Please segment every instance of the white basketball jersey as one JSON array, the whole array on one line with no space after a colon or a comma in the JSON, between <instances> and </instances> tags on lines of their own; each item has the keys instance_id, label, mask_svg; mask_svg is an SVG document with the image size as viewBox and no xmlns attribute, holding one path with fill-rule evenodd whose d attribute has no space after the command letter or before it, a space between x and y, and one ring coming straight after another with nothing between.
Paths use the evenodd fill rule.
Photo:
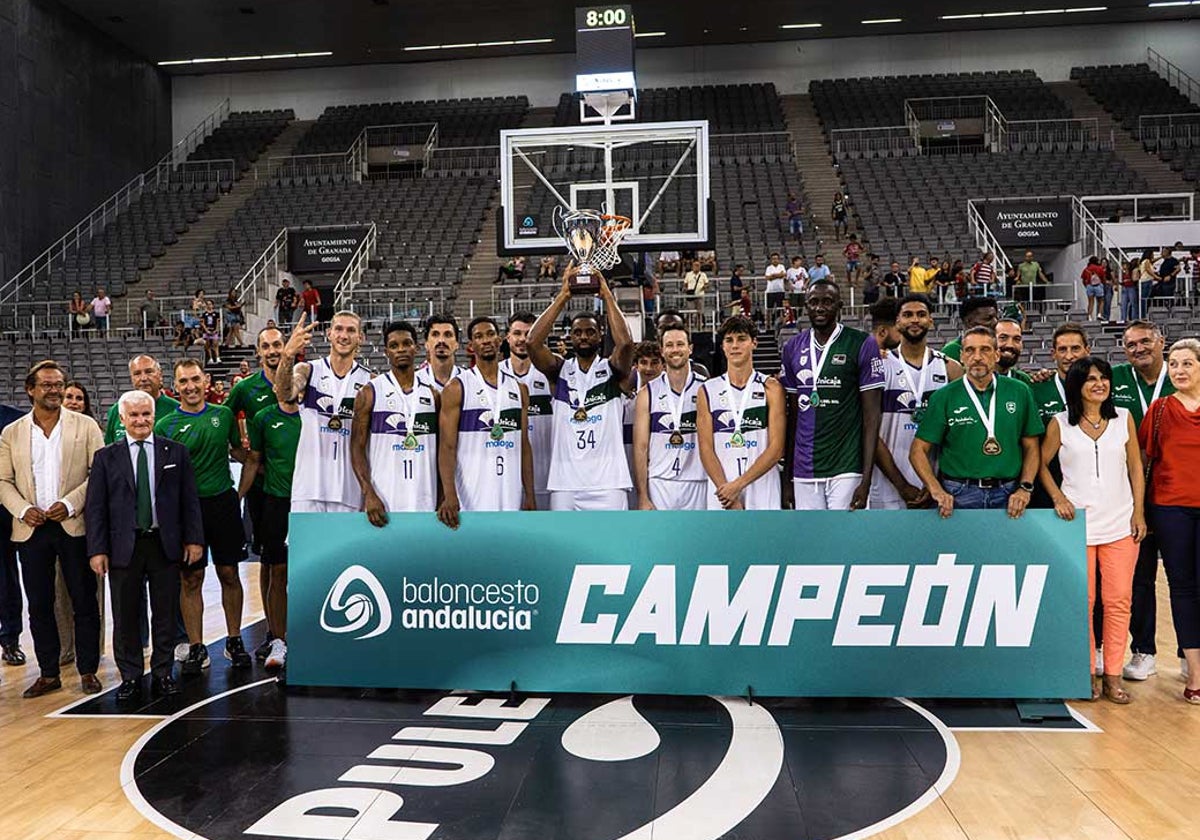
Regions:
<instances>
[{"instance_id":1,"label":"white basketball jersey","mask_svg":"<svg viewBox=\"0 0 1200 840\"><path fill-rule=\"evenodd\" d=\"M728 481L744 474L768 445L768 412L766 396L766 376L754 370L744 390L731 385L727 373L715 379L710 379L702 384L708 401L714 434L714 449ZM748 510L777 510L781 508L780 478L778 469L771 468L743 492L744 507ZM715 495L716 487L710 482L709 509L722 509ZM742 412L739 432L738 411Z\"/></svg>"},{"instance_id":2,"label":"white basketball jersey","mask_svg":"<svg viewBox=\"0 0 1200 840\"><path fill-rule=\"evenodd\" d=\"M949 382L945 357L940 351L928 349L924 371L907 363L897 348L884 357L884 385L880 434L899 470L908 482L920 488L922 483L909 462L909 456L923 410L932 394ZM872 480L872 496L878 499L899 500L898 492L880 469L876 468Z\"/></svg>"},{"instance_id":3,"label":"white basketball jersey","mask_svg":"<svg viewBox=\"0 0 1200 840\"><path fill-rule=\"evenodd\" d=\"M458 427L457 452L455 479L461 510L466 511L516 511L521 509L522 495L521 466L521 406L520 385L516 378L500 371L499 388L488 384L477 368L457 377L464 391Z\"/></svg>"},{"instance_id":4,"label":"white basketball jersey","mask_svg":"<svg viewBox=\"0 0 1200 840\"><path fill-rule=\"evenodd\" d=\"M696 424L698 394L706 378L689 370L687 383L682 394L677 394L671 387L666 372L648 383L650 435L649 439L648 474L650 478L685 481L703 481L707 478L699 456L697 443Z\"/></svg>"},{"instance_id":5,"label":"white basketball jersey","mask_svg":"<svg viewBox=\"0 0 1200 840\"><path fill-rule=\"evenodd\" d=\"M570 359L564 362L554 389L552 456L547 489L555 491L629 490L632 485L623 440L624 395L607 359L596 358L588 372L580 371L577 359Z\"/></svg>"},{"instance_id":6,"label":"white basketball jersey","mask_svg":"<svg viewBox=\"0 0 1200 840\"><path fill-rule=\"evenodd\" d=\"M358 390L371 379L370 371L357 361L345 377L338 377L333 371L326 357L312 362L309 380L300 402L301 430L292 485L292 501L332 502L359 509L362 501L361 490L352 469L349 449L354 402Z\"/></svg>"},{"instance_id":7,"label":"white basketball jersey","mask_svg":"<svg viewBox=\"0 0 1200 840\"><path fill-rule=\"evenodd\" d=\"M542 372L533 367L523 376L516 375L509 359L501 363L500 369L506 375L511 376L526 386L529 395L527 415L528 427L528 439L532 455L534 479L534 490L537 494L546 492L552 451L553 401L549 381Z\"/></svg>"},{"instance_id":8,"label":"white basketball jersey","mask_svg":"<svg viewBox=\"0 0 1200 840\"><path fill-rule=\"evenodd\" d=\"M445 383L438 382L431 367L427 361L418 367L416 371L415 378L418 383L429 386L439 394L441 394L445 386L454 379L459 377L466 369L455 364L452 369L450 379Z\"/></svg>"},{"instance_id":9,"label":"white basketball jersey","mask_svg":"<svg viewBox=\"0 0 1200 840\"><path fill-rule=\"evenodd\" d=\"M372 481L387 510L395 512L433 512L437 503L437 438L438 418L433 388L416 382L411 392L404 392L391 372L371 380L371 386L375 392L368 452Z\"/></svg>"}]
</instances>

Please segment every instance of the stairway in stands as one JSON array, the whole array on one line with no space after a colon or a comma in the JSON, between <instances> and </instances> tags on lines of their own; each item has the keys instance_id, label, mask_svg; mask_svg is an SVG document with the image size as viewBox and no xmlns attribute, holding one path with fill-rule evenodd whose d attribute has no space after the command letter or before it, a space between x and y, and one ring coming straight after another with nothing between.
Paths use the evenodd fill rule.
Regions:
<instances>
[{"instance_id":1,"label":"stairway in stands","mask_svg":"<svg viewBox=\"0 0 1200 840\"><path fill-rule=\"evenodd\" d=\"M179 277L182 269L191 265L196 255L246 202L267 179L256 180L252 169L234 182L231 191L222 197L167 250L165 255L157 259L150 271L139 272L139 281L129 287L129 323L125 323L126 309L122 305L114 308L114 328L140 324L139 305L147 290L152 290L159 299L166 297L171 283ZM308 121L292 121L260 156L259 161L264 163L272 157L288 156L312 123ZM230 277L222 288L205 290L208 297L218 302L223 301L229 289L239 281L239 277ZM177 301L167 301L163 311L176 311L182 304ZM187 289L189 297L196 290Z\"/></svg>"},{"instance_id":2,"label":"stairway in stands","mask_svg":"<svg viewBox=\"0 0 1200 840\"><path fill-rule=\"evenodd\" d=\"M781 95L782 108L795 153L796 163L804 180L807 198L811 205L807 207L806 227L812 225L812 219L817 219L818 245L825 255L827 264L833 267L836 277L845 277L845 260L842 254L843 244L833 238L830 209L834 192L844 189L833 159L825 133L816 112L810 95ZM814 254L807 254L808 266L812 265ZM851 233L856 231L851 220Z\"/></svg>"},{"instance_id":3,"label":"stairway in stands","mask_svg":"<svg viewBox=\"0 0 1200 840\"><path fill-rule=\"evenodd\" d=\"M508 315L492 311L492 290L501 258L497 253L496 241L500 195L498 187L491 193L479 240L473 252L469 268L465 272L456 302L454 315L464 329L472 316L472 300L474 316L485 315ZM535 108L527 111L521 128L541 128L554 126L555 108ZM527 277L536 276L536 265L527 265Z\"/></svg>"},{"instance_id":4,"label":"stairway in stands","mask_svg":"<svg viewBox=\"0 0 1200 840\"><path fill-rule=\"evenodd\" d=\"M753 363L756 370L767 375L777 375L781 368L781 350L773 329L768 328L761 331L758 340L758 344L753 354Z\"/></svg>"},{"instance_id":5,"label":"stairway in stands","mask_svg":"<svg viewBox=\"0 0 1200 840\"><path fill-rule=\"evenodd\" d=\"M1157 156L1144 150L1139 140L1130 132L1126 130L1075 80L1050 83L1046 86L1070 106L1076 118L1096 118L1100 137L1106 141L1111 133L1116 154L1134 171L1145 179L1151 193L1185 193L1193 191L1193 187Z\"/></svg>"}]
</instances>

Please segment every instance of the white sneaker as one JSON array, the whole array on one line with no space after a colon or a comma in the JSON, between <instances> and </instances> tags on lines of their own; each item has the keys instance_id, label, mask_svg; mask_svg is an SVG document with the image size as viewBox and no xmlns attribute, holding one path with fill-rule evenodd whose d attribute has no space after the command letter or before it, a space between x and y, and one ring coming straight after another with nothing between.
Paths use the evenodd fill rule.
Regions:
<instances>
[{"instance_id":1,"label":"white sneaker","mask_svg":"<svg viewBox=\"0 0 1200 840\"><path fill-rule=\"evenodd\" d=\"M1129 663L1125 665L1123 672L1124 680L1143 681L1156 674L1155 655L1134 652Z\"/></svg>"},{"instance_id":2,"label":"white sneaker","mask_svg":"<svg viewBox=\"0 0 1200 840\"><path fill-rule=\"evenodd\" d=\"M174 651L174 658L176 662L184 662L188 657L190 646L188 642L182 642L177 644Z\"/></svg>"},{"instance_id":3,"label":"white sneaker","mask_svg":"<svg viewBox=\"0 0 1200 840\"><path fill-rule=\"evenodd\" d=\"M1187 660L1184 658L1180 658L1180 675L1182 680L1186 682L1190 680L1190 671Z\"/></svg>"},{"instance_id":4,"label":"white sneaker","mask_svg":"<svg viewBox=\"0 0 1200 840\"><path fill-rule=\"evenodd\" d=\"M1103 648L1101 647L1096 649L1094 665L1094 675L1103 675Z\"/></svg>"},{"instance_id":5,"label":"white sneaker","mask_svg":"<svg viewBox=\"0 0 1200 840\"><path fill-rule=\"evenodd\" d=\"M283 668L286 664L287 646L285 641L279 638L272 640L270 651L266 659L264 664L267 669L275 670Z\"/></svg>"}]
</instances>

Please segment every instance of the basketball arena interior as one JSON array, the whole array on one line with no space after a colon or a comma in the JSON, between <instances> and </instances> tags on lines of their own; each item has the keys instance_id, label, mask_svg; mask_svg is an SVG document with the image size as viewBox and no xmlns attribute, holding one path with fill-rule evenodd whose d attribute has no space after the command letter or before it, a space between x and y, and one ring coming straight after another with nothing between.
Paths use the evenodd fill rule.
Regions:
<instances>
[{"instance_id":1,"label":"basketball arena interior","mask_svg":"<svg viewBox=\"0 0 1200 840\"><path fill-rule=\"evenodd\" d=\"M0 514L6 521L0 600L0 840L319 838L354 840L1035 840L1170 840L1200 833L1200 653L1200 510L1194 478L1200 462L1200 86L1200 0L1057 7L1049 0L670 2L585 6L538 0L0 0L0 405ZM242 470L263 470L272 497L272 433L300 413L299 447L292 441L279 540L263 534ZM661 446L692 450L698 508L668 510L654 490L656 430L645 418L664 423ZM465 418L480 411L487 469L506 477L513 501L471 508ZM347 504L297 508L299 475L329 457L352 488ZM620 497L615 511L535 459L559 420L552 450ZM416 452L430 490L412 507L389 505ZM430 436L454 427L458 449L418 436L410 395L429 387ZM723 448L781 454L724 485ZM1104 513L1069 497L1070 482L1102 509L1132 501L1111 540L1092 537ZM951 460L959 413L978 421L983 454ZM848 434L847 464L822 478L821 441ZM207 412L219 438L216 464L186 436ZM973 510L951 481L986 495L1005 487L1006 510ZM729 499L751 478L774 481L771 505ZM687 444L670 336L694 405ZM617 464L578 461L613 429ZM266 420L234 397L259 379ZM117 568L121 527L143 572ZM186 476L175 544L171 472ZM871 465L897 505L876 511ZM962 378L963 404L927 394ZM1089 432L1091 405L1122 443ZM537 401L548 411L545 438L533 436ZM1119 495L1100 459L1119 458ZM960 483L950 464L986 464ZM88 401L56 418L73 388Z\"/></svg>"}]
</instances>

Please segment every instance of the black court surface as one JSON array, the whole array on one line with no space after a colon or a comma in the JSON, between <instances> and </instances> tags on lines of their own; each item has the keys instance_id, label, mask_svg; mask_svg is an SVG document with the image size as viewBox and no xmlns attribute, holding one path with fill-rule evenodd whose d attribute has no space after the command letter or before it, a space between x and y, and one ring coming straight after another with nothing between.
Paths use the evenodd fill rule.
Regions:
<instances>
[{"instance_id":1,"label":"black court surface","mask_svg":"<svg viewBox=\"0 0 1200 840\"><path fill-rule=\"evenodd\" d=\"M229 670L219 645L210 645L214 666L200 678L186 681L183 696L118 710L111 691L55 713L63 717L133 715L157 719L125 757L121 779L132 802L149 821L179 837L215 840L252 837L363 840L673 840L855 838L901 823L951 786L960 764L953 728L1009 729L1025 727L1012 704L883 700L820 700L600 695L489 695L460 692L284 689L257 667L245 673ZM1028 728L1086 728L1072 717ZM262 639L260 624L246 631L247 646Z\"/></svg>"}]
</instances>

